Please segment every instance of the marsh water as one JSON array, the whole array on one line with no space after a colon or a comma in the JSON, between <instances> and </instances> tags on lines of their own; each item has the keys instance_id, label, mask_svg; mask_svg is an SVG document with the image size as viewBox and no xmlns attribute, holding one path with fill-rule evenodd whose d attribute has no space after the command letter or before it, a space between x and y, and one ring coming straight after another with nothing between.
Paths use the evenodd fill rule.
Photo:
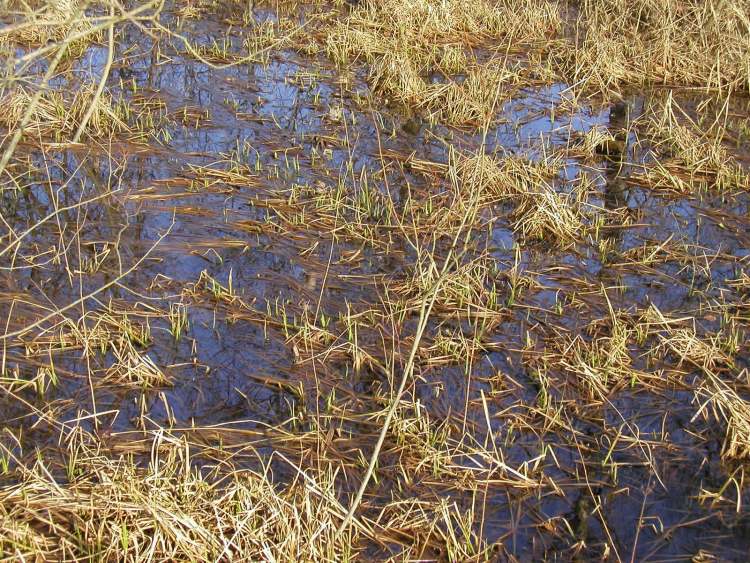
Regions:
<instances>
[{"instance_id":1,"label":"marsh water","mask_svg":"<svg viewBox=\"0 0 750 563\"><path fill-rule=\"evenodd\" d=\"M627 93L618 104L590 98L571 101L569 84L526 84L502 101L489 131L445 127L384 99L369 88L365 64L338 69L322 53L306 54L290 48L271 49L263 60L230 65L216 58L211 66L189 55L178 37L152 36L131 25L120 34L107 87L114 98L123 98L131 113L155 120L152 132L139 137L61 147L25 139L17 151L14 173L27 166L20 189L3 189L0 207L4 221L19 234L59 208L71 207L35 229L15 251L0 257L0 303L9 333L113 280L113 285L73 310L105 310L149 331L139 349L170 382L149 389L103 382L92 400L87 373L105 374L114 357L60 347L53 358L59 382L43 398L26 389L24 398L41 409L54 408L60 421L79 419L115 450L127 451L146 430L162 427L202 444L220 439L242 459L242 444L250 443L266 456L276 450L303 463L311 453L301 437L313 430L303 413L334 404L333 412L356 411L389 383L372 367L355 369L350 358L335 354L309 361L288 328L305 315L336 320L351 310L366 311L382 300L381 281L412 271L415 251L377 229L372 240L350 234L363 215L349 208L306 216L297 204L343 190L374 199L365 206L376 224L379 196L402 204L407 190L425 195L435 187L427 161L437 168L449 162L449 147L538 160L596 127L619 128L638 118L646 104L669 94L666 88ZM694 316L701 332L718 331L726 321L709 306L721 302L740 326L748 322L747 296L730 284L747 272L750 236L747 193L680 193L643 186L636 174L648 148L631 133L623 154L565 158L558 189L570 189L584 174L595 187L588 203L608 217L606 250L586 236L570 247L519 240L506 208L499 204L486 224L483 245L500 280L517 271L534 281L506 311L470 362L444 360L424 367L410 389L431 421L470 428L479 443L501 450L504 465L524 471L544 471L546 486L532 491L506 486L502 477L477 477L484 496L426 475L400 492L403 497L443 498L475 510L474 532L521 560L601 557L640 560L686 560L708 552L723 560L745 560L750 548L750 523L746 490L725 485L739 469L719 456L725 434L718 419L702 415L691 385L702 377L699 369L678 361L655 362L632 349L633 365L656 381L679 376L684 385L620 385L601 401L559 391L559 424L540 405L540 386L534 367L543 361L544 344L566 335L587 334L592 321L609 319L610 311L639 311L654 305L667 317ZM242 57L246 30L276 19L277 11L256 6L251 22L215 10L175 27L195 45L223 44L229 59ZM326 439L344 470L339 492L343 499L357 487L357 456L371 451L379 427L370 420L342 415L339 428ZM27 405L8 398L3 405L3 427L24 428L24 444L51 452L63 447ZM91 46L54 84L71 90L86 75L100 76L108 56L105 42ZM6 373L34 374L47 357L11 347L3 355ZM389 473L372 486L370 505L393 495ZM392 538L368 547L370 558L397 554L398 541ZM743 338L732 371L748 379L748 347ZM449 463L478 472L486 460L462 453ZM675 91L684 108L699 107L700 93ZM748 154L748 138L738 137L734 150L741 162ZM748 101L735 99L732 115L747 117ZM653 254L661 258L639 263L625 258ZM284 13L304 23L305 9ZM150 251L135 272L119 276ZM50 259L66 244L66 260ZM281 480L290 469L281 462L276 469ZM607 553L602 546L612 543L619 553Z\"/></svg>"}]
</instances>

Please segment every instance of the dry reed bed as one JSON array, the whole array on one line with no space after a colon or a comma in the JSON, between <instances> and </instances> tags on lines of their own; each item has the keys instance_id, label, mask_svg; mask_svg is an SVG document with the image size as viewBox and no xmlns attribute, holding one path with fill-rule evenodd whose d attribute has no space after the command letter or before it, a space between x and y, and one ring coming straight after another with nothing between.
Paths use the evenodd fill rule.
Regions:
<instances>
[{"instance_id":1,"label":"dry reed bed","mask_svg":"<svg viewBox=\"0 0 750 563\"><path fill-rule=\"evenodd\" d=\"M505 96L519 85L524 70L501 57L482 63L476 60L471 49L495 39L518 45L542 41L561 27L562 22L554 4L532 0L520 4L507 2L494 3L482 1L468 3L454 2L435 3L423 0L393 0L380 3L364 3L342 22L335 24L327 36L325 46L327 54L339 64L344 65L361 59L370 65L370 80L373 88L399 103L424 112L432 121L458 125L481 125L491 117L501 93ZM443 76L445 81L432 82L426 78L430 76Z\"/></svg>"},{"instance_id":2,"label":"dry reed bed","mask_svg":"<svg viewBox=\"0 0 750 563\"><path fill-rule=\"evenodd\" d=\"M571 38L555 43L549 50L553 68L557 68L571 84L578 84L606 95L628 85L661 84L668 86L690 86L728 91L748 91L750 87L750 67L748 63L748 49L750 38L747 2L740 0L724 2L694 2L647 0L627 1L623 0L587 1L580 3Z\"/></svg>"}]
</instances>

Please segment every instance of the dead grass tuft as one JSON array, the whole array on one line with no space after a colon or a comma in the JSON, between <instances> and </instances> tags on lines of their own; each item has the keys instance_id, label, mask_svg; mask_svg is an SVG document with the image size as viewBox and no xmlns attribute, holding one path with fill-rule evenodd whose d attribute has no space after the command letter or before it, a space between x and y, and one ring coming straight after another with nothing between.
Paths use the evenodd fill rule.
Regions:
<instances>
[{"instance_id":1,"label":"dead grass tuft","mask_svg":"<svg viewBox=\"0 0 750 563\"><path fill-rule=\"evenodd\" d=\"M709 370L721 365L731 364L731 358L725 353L721 334L710 335L705 337L699 337L695 327L693 318L674 319L665 317L656 306L652 305L644 312L640 327L647 334L656 335L659 341L655 351L663 353L667 352L675 355L681 363L686 361Z\"/></svg>"},{"instance_id":2,"label":"dead grass tuft","mask_svg":"<svg viewBox=\"0 0 750 563\"><path fill-rule=\"evenodd\" d=\"M525 240L550 240L562 246L568 245L579 239L584 228L583 202L578 192L562 193L554 188L554 178L559 168L559 162L553 158L537 163L514 157L499 159L483 155L468 158L458 164L458 174L470 190L480 190L496 201L513 205L511 220L514 231Z\"/></svg>"},{"instance_id":3,"label":"dead grass tuft","mask_svg":"<svg viewBox=\"0 0 750 563\"><path fill-rule=\"evenodd\" d=\"M46 0L42 2L18 2L19 18L20 25L11 28L6 36L9 41L32 47L40 47L52 42L60 42L74 34L85 33L93 27L83 12L83 7L78 0ZM67 47L68 51L76 56L80 55L91 40L95 39L94 35L74 42ZM4 34L0 30L0 38Z\"/></svg>"},{"instance_id":4,"label":"dead grass tuft","mask_svg":"<svg viewBox=\"0 0 750 563\"><path fill-rule=\"evenodd\" d=\"M331 500L331 475L324 476L317 482L308 477L296 479L285 487L274 486L268 466L259 471L218 471L194 467L189 444L181 440L158 435L153 443L150 462L147 467L138 467L130 457L110 458L91 445L91 438L77 433L69 438L67 477L59 476L41 459L26 471L20 483L0 488L0 509L3 515L0 537L3 552L18 557L42 557L48 560L108 559L157 560L308 560L332 561L351 558L351 540L335 536L337 502Z\"/></svg>"},{"instance_id":5,"label":"dead grass tuft","mask_svg":"<svg viewBox=\"0 0 750 563\"><path fill-rule=\"evenodd\" d=\"M435 120L444 120L453 125L481 125L487 118L500 87L505 89L515 86L520 79L518 69L497 60L482 64L473 61L473 47L488 39L501 39L511 44L531 44L543 40L561 27L562 23L556 3L536 0L525 0L521 3L476 1L467 3L454 0L387 0L383 2L365 2L345 20L336 24L326 38L326 52L337 64L344 65L360 59L370 65L370 80L374 88L399 103L418 108Z\"/></svg>"},{"instance_id":6,"label":"dead grass tuft","mask_svg":"<svg viewBox=\"0 0 750 563\"><path fill-rule=\"evenodd\" d=\"M745 90L750 89L750 25L746 1L730 0L722 2L687 2L679 0L585 0L580 3L579 13L572 38L561 41L551 48L552 63L573 84L585 85L606 94L628 85L658 84L699 86L707 88Z\"/></svg>"},{"instance_id":7,"label":"dead grass tuft","mask_svg":"<svg viewBox=\"0 0 750 563\"><path fill-rule=\"evenodd\" d=\"M25 127L26 134L35 137L48 137L58 141L67 140L77 130L87 111L95 99L96 85L86 82L70 98L62 93L54 90L45 91L32 111L30 120ZM105 92L96 101L96 106L87 125L87 134L94 136L107 136L129 130L124 118L123 109L116 104L110 95ZM3 111L0 115L0 125L12 130L18 126L32 101L32 94L25 88L17 88L0 100Z\"/></svg>"},{"instance_id":8,"label":"dead grass tuft","mask_svg":"<svg viewBox=\"0 0 750 563\"><path fill-rule=\"evenodd\" d=\"M729 385L713 373L708 373L706 378L696 391L696 401L701 404L695 417L711 415L713 419L726 423L726 433L722 448L722 457L726 459L745 461L750 460L750 403L744 399Z\"/></svg>"},{"instance_id":9,"label":"dead grass tuft","mask_svg":"<svg viewBox=\"0 0 750 563\"><path fill-rule=\"evenodd\" d=\"M742 188L746 189L750 188L750 176L729 153L724 142L724 128L718 125L704 131L688 117L674 102L671 97L665 103L653 110L654 115L649 118L646 125L646 134L654 141L653 150L662 159L648 171L652 180L658 184L665 184L679 191L689 193L700 187L722 190Z\"/></svg>"}]
</instances>

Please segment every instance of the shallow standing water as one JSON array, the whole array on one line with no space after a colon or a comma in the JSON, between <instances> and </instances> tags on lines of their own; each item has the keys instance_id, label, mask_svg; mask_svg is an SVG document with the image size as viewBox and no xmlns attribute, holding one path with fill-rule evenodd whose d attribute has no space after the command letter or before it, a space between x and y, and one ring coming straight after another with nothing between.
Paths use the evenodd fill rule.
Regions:
<instances>
[{"instance_id":1,"label":"shallow standing water","mask_svg":"<svg viewBox=\"0 0 750 563\"><path fill-rule=\"evenodd\" d=\"M0 204L4 219L19 233L62 206L72 208L34 231L15 251L0 257L5 291L0 303L11 332L28 324L50 303L60 307L118 277L164 237L138 269L84 305L148 330L137 351L169 381L149 389L123 385L112 352L82 355L80 346L56 347L53 361L61 380L46 398L71 420L86 413L105 413L84 422L117 449L147 430L165 426L202 444L222 435L234 447L248 439L264 452L281 451L305 464L313 451L303 437L314 430L312 413L330 413L330 458L343 466L340 495L356 489L357 459L371 450L379 426L366 415L387 393L389 382L373 364L359 365L343 344L342 317L353 310L362 313L362 347L376 358L388 337L395 348L406 348L415 325L367 327L367 311L382 306L384 281L407 279L417 256L393 226L382 229L388 201L403 208L411 198L448 205L440 175L450 160L449 145L469 154L483 146L483 133L431 124L370 91L363 64L339 70L323 56L273 48L267 60L214 69L190 56L176 39L152 38L131 26L120 36L108 89L127 104L133 119L152 119L153 133L137 139L94 142L68 148L25 142L16 157L33 165L21 191L4 190ZM565 155L554 187L564 193L585 176L593 185L586 206L603 219L606 238L583 237L568 247L522 239L513 225L512 208L500 202L484 213L475 246L504 302L470 361L455 352L475 326L451 322L430 325L424 358L411 392L432 437L441 425L469 430L477 444L450 444L446 466L464 475L464 484L427 471L401 481L395 466L410 454L398 443L383 461L383 477L372 487L370 509L381 499L406 498L448 498L471 514L473 532L518 559L615 557L600 546L615 545L620 559L669 560L690 558L705 550L727 560L741 560L748 548L746 494L724 486L738 469L719 460L724 434L715 420L701 416L691 386L702 378L701 371L670 354L656 359L634 344L627 349L647 384L618 382L604 398L581 391L553 353L556 343L596 337L596 326L606 327L613 312L632 319L653 305L667 318L695 317L699 333L714 333L726 325L719 303L739 327L747 324L747 295L732 289L731 281L746 275L750 228L747 193L685 195L645 186L636 173L649 147L629 136L625 157ZM502 103L484 142L486 154L541 159L597 127L624 127L611 105L581 103L568 112L552 112L568 95L567 84L523 86ZM180 29L196 46L228 41L228 52L241 52L242 37L276 12L256 7L254 23L227 22L227 13L186 21ZM55 450L54 441L20 403L6 402L4 426L27 428L26 441ZM106 61L106 46L93 46L56 82L72 89L88 71L97 77ZM30 342L26 352L14 346L4 355L5 370L34 373L49 355L42 344ZM498 461L485 459L479 447L501 453L502 464L542 483L526 490L508 484ZM628 95L624 103L632 120L663 90ZM742 335L731 372L747 388L747 344ZM367 555L380 557L398 552L398 540L371 544ZM299 329L310 317L330 334L301 339ZM67 243L69 262L46 259ZM94 406L85 373L98 377ZM519 296L509 299L508 288L521 277ZM100 321L79 326L84 333L102 326ZM106 199L79 204L111 189Z\"/></svg>"}]
</instances>

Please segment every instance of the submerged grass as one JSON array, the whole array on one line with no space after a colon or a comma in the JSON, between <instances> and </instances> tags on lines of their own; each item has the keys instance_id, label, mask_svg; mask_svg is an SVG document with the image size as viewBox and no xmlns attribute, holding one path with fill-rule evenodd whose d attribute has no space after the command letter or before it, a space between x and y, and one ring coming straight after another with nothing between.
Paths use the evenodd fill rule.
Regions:
<instances>
[{"instance_id":1,"label":"submerged grass","mask_svg":"<svg viewBox=\"0 0 750 563\"><path fill-rule=\"evenodd\" d=\"M747 2L480 0L364 0L360 2L226 2L188 0L126 7L116 2L1 2L0 50L10 59L0 90L0 314L0 398L5 414L0 441L0 550L8 559L82 561L602 560L731 557L743 552L750 412L748 371L747 147L736 124L749 84ZM706 98L694 104L686 89Z\"/></svg>"}]
</instances>

